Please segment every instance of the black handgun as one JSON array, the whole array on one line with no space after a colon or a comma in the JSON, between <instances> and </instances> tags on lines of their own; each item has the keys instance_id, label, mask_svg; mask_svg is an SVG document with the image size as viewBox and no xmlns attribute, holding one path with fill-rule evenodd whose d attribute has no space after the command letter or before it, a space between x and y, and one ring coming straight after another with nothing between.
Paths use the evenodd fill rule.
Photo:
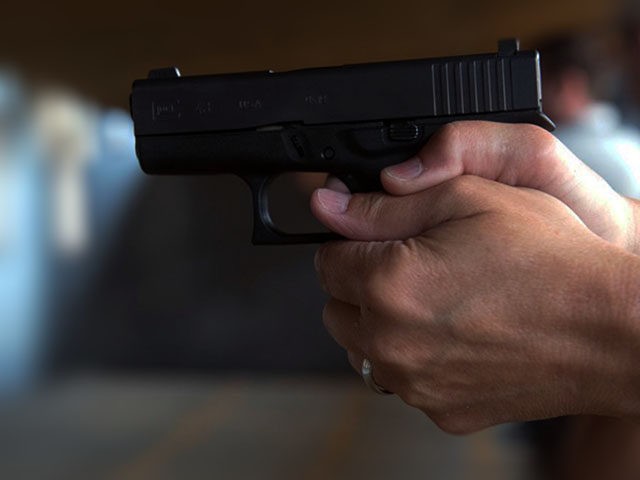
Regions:
<instances>
[{"instance_id":1,"label":"black handgun","mask_svg":"<svg viewBox=\"0 0 640 480\"><path fill-rule=\"evenodd\" d=\"M252 190L254 214L253 244L281 244L322 242L335 237L329 233L290 234L281 232L270 218L266 186L274 177L285 172L325 172L338 176L353 192L380 191L380 170L414 156L435 131L444 124L460 120L480 120L515 123L532 123L551 131L555 125L542 113L539 57L537 51L519 51L518 40L502 40L497 53L441 58L306 69L279 73L265 72L182 77L176 68L153 70L148 78L134 81L130 101L135 130L137 155L143 170L150 174L210 174L231 173L242 177Z\"/></svg>"}]
</instances>

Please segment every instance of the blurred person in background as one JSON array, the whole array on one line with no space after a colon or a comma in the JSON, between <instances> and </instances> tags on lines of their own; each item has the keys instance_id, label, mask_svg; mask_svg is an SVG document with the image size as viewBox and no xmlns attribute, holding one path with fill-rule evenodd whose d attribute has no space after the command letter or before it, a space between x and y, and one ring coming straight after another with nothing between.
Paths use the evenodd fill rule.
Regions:
<instances>
[{"instance_id":1,"label":"blurred person in background","mask_svg":"<svg viewBox=\"0 0 640 480\"><path fill-rule=\"evenodd\" d=\"M620 33L620 47L619 55L621 62L619 85L615 96L616 103L620 109L625 120L640 129L640 0L627 0L622 3L616 28Z\"/></svg>"},{"instance_id":2,"label":"blurred person in background","mask_svg":"<svg viewBox=\"0 0 640 480\"><path fill-rule=\"evenodd\" d=\"M113 240L112 230L117 229L118 222L136 190L142 175L137 167L131 121L127 113L116 109L106 111L68 91L49 87L39 92L34 98L33 121L44 160L43 168L47 176L47 195L48 241L51 246L51 275L48 283L49 293L55 300L48 310L48 317L53 318L79 295ZM55 327L51 324L51 331L55 332Z\"/></svg>"},{"instance_id":3,"label":"blurred person in background","mask_svg":"<svg viewBox=\"0 0 640 480\"><path fill-rule=\"evenodd\" d=\"M47 212L50 272L46 283L48 297L52 299L46 311L46 348L47 366L51 369L60 341L65 335L64 327L73 324L73 319L67 318L69 305L75 304L84 293L87 284L91 283L117 237L118 227L139 188L142 175L137 165L132 123L128 114L118 109L104 110L68 91L48 86L34 97L33 119L44 160L43 167L47 175L48 208Z\"/></svg>"},{"instance_id":4,"label":"blurred person in background","mask_svg":"<svg viewBox=\"0 0 640 480\"><path fill-rule=\"evenodd\" d=\"M632 126L623 124L621 114L614 104L602 100L607 66L598 56L597 40L584 36L565 34L539 41L538 48L540 52L544 94L544 110L557 125L556 136L585 163L608 182L619 194L640 199L640 132Z\"/></svg>"},{"instance_id":5,"label":"blurred person in background","mask_svg":"<svg viewBox=\"0 0 640 480\"><path fill-rule=\"evenodd\" d=\"M80 286L89 276L108 242L110 231L135 188L136 179L141 176L136 165L131 120L127 114L118 110L102 111L90 103L71 93L46 86L32 93L17 74L0 73L0 394L17 393L32 385L45 370L46 358L54 340L56 312L78 294Z\"/></svg>"}]
</instances>

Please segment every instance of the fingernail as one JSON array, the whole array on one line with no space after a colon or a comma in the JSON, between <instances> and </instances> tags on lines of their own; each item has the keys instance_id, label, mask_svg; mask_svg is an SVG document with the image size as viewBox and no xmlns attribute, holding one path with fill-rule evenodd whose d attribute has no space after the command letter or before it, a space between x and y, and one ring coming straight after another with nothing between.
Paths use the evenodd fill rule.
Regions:
<instances>
[{"instance_id":1,"label":"fingernail","mask_svg":"<svg viewBox=\"0 0 640 480\"><path fill-rule=\"evenodd\" d=\"M343 182L333 175L329 175L326 180L324 187L331 190L343 193L350 193L348 188Z\"/></svg>"},{"instance_id":2,"label":"fingernail","mask_svg":"<svg viewBox=\"0 0 640 480\"><path fill-rule=\"evenodd\" d=\"M317 189L317 197L322 208L331 213L338 214L344 213L347 209L351 196L351 195L331 190L325 188Z\"/></svg>"},{"instance_id":3,"label":"fingernail","mask_svg":"<svg viewBox=\"0 0 640 480\"><path fill-rule=\"evenodd\" d=\"M383 170L384 173L393 178L405 181L413 179L417 177L422 173L423 169L422 161L418 157L414 157L402 163L388 167Z\"/></svg>"}]
</instances>

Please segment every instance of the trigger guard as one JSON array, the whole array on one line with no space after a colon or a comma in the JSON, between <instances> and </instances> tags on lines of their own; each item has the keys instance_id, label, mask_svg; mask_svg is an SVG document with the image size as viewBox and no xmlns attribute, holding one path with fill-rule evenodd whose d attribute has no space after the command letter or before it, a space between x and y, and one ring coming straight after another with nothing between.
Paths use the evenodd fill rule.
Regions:
<instances>
[{"instance_id":1,"label":"trigger guard","mask_svg":"<svg viewBox=\"0 0 640 480\"><path fill-rule=\"evenodd\" d=\"M341 237L331 232L292 234L283 232L275 226L271 218L268 205L268 195L267 188L272 179L272 176L244 176L242 177L248 185L252 192L253 214L253 229L252 242L256 245L272 245L303 244L322 243L333 240L340 239Z\"/></svg>"}]
</instances>

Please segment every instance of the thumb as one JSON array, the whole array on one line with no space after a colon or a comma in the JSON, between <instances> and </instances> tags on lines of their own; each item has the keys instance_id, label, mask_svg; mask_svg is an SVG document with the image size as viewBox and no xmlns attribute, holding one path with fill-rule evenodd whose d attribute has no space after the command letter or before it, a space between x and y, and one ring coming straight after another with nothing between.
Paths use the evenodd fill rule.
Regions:
<instances>
[{"instance_id":1,"label":"thumb","mask_svg":"<svg viewBox=\"0 0 640 480\"><path fill-rule=\"evenodd\" d=\"M396 195L406 195L430 187L459 175L475 175L509 185L540 190L566 203L571 202L580 209L579 203L585 199L577 193L591 196L597 191L604 195L617 195L605 182L550 133L537 126L525 124L512 124L478 121L462 121L446 125L433 135L417 156L403 163L385 168L381 174L381 180L386 191ZM579 182L581 187L578 193L575 188Z\"/></svg>"},{"instance_id":2,"label":"thumb","mask_svg":"<svg viewBox=\"0 0 640 480\"><path fill-rule=\"evenodd\" d=\"M315 190L311 199L311 210L318 220L331 230L352 240L373 241L402 240L417 236L430 229L447 221L471 216L486 211L492 197L485 194L488 185L499 186L495 183L473 176L460 176L427 190L404 196L394 196L378 192L362 194L351 194L323 188Z\"/></svg>"},{"instance_id":3,"label":"thumb","mask_svg":"<svg viewBox=\"0 0 640 480\"><path fill-rule=\"evenodd\" d=\"M478 121L463 121L447 124L435 133L415 157L403 163L385 168L380 176L386 191L398 195L405 195L427 188L459 175L467 174L478 176L510 185L542 190L549 194L560 193L562 186L578 174L593 173L583 164L550 133L537 126L525 124L512 124Z\"/></svg>"},{"instance_id":4,"label":"thumb","mask_svg":"<svg viewBox=\"0 0 640 480\"><path fill-rule=\"evenodd\" d=\"M563 202L578 215L593 232L604 238L617 244L624 244L626 232L620 230L620 226L628 223L629 209L624 200L597 174L588 167L550 133L534 125L500 123L477 121L463 121L446 125L433 135L417 156L403 163L386 168L381 172L381 182L386 191L395 195L407 195L426 189L460 175L475 175L509 185L536 189L548 194Z\"/></svg>"}]
</instances>

